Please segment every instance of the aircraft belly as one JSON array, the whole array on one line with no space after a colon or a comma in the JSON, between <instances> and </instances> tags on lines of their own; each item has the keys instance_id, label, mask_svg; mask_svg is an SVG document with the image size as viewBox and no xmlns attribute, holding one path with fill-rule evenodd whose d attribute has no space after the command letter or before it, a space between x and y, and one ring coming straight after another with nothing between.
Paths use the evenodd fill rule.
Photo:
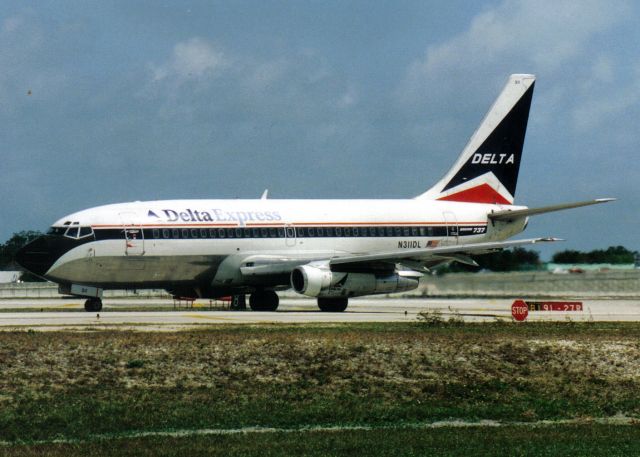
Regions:
<instances>
[{"instance_id":1,"label":"aircraft belly","mask_svg":"<svg viewBox=\"0 0 640 457\"><path fill-rule=\"evenodd\" d=\"M50 278L59 282L85 283L99 286L103 284L108 284L112 287L118 284L142 287L146 283L204 282L209 281L214 277L218 267L226 256L216 255L210 255L174 256L135 256L129 257L123 256L103 257L92 259L79 259L71 260L60 265L47 274Z\"/></svg>"}]
</instances>

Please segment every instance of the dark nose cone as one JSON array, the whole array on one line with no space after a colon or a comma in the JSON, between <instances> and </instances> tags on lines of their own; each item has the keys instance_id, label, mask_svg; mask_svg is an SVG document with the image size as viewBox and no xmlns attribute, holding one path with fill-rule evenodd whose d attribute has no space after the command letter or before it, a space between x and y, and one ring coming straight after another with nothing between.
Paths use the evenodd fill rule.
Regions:
<instances>
[{"instance_id":1,"label":"dark nose cone","mask_svg":"<svg viewBox=\"0 0 640 457\"><path fill-rule=\"evenodd\" d=\"M39 276L43 277L59 257L59 253L53 251L50 245L50 241L47 236L42 236L22 247L16 254L15 258L16 262L29 271Z\"/></svg>"}]
</instances>

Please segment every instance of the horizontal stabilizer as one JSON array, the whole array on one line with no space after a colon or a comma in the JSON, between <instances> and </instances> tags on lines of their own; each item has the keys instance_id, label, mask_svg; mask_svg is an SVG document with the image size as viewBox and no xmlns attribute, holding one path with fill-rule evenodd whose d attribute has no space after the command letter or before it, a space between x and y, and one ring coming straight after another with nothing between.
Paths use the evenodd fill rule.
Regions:
<instances>
[{"instance_id":1,"label":"horizontal stabilizer","mask_svg":"<svg viewBox=\"0 0 640 457\"><path fill-rule=\"evenodd\" d=\"M617 200L614 198L603 198L599 199L555 205L537 208L530 208L518 210L509 210L494 212L488 215L489 218L495 221L509 221L517 218L541 214L558 211L575 208L608 202Z\"/></svg>"}]
</instances>

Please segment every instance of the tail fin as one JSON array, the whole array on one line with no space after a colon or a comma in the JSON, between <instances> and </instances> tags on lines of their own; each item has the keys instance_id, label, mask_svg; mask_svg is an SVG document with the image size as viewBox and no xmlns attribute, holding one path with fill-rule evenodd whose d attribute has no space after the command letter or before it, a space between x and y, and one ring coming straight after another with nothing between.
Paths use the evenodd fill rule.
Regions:
<instances>
[{"instance_id":1,"label":"tail fin","mask_svg":"<svg viewBox=\"0 0 640 457\"><path fill-rule=\"evenodd\" d=\"M416 198L479 203L513 204L528 118L535 81L535 75L515 74L510 76L509 80L478 128L472 136L455 164L437 184Z\"/></svg>"}]
</instances>

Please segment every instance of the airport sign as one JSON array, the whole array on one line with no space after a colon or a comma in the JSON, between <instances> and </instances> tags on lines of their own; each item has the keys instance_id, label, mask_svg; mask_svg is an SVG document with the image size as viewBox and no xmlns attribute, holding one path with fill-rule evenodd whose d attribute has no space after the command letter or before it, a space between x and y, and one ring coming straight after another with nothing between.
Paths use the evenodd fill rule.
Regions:
<instances>
[{"instance_id":1,"label":"airport sign","mask_svg":"<svg viewBox=\"0 0 640 457\"><path fill-rule=\"evenodd\" d=\"M522 322L527 318L529 310L527 303L523 300L515 300L511 306L512 316L516 321Z\"/></svg>"},{"instance_id":2,"label":"airport sign","mask_svg":"<svg viewBox=\"0 0 640 457\"><path fill-rule=\"evenodd\" d=\"M582 302L558 301L545 301L543 302L526 302L528 307L528 311L557 311L566 312L579 311L583 311L583 306Z\"/></svg>"}]
</instances>

